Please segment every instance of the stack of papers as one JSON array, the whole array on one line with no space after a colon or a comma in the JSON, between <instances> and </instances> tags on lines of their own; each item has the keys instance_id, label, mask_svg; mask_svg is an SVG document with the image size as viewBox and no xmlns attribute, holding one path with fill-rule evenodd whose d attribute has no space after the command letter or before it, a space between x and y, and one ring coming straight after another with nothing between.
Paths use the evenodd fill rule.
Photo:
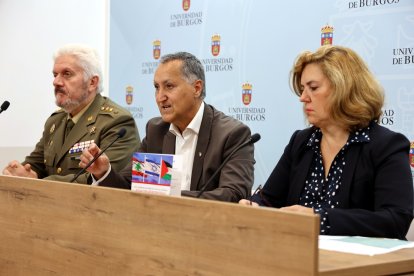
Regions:
<instances>
[{"instance_id":1,"label":"stack of papers","mask_svg":"<svg viewBox=\"0 0 414 276\"><path fill-rule=\"evenodd\" d=\"M414 247L414 242L407 241L394 239L378 238L374 238L355 236L333 236L319 235L319 249L329 250L355 254L368 255L384 254L404 248L410 248Z\"/></svg>"}]
</instances>

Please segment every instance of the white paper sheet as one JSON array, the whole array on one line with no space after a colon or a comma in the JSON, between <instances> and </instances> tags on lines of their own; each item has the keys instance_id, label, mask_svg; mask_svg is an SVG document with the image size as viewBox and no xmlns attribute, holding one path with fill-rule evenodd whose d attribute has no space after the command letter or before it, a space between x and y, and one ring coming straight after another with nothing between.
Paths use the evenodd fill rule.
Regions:
<instances>
[{"instance_id":1,"label":"white paper sheet","mask_svg":"<svg viewBox=\"0 0 414 276\"><path fill-rule=\"evenodd\" d=\"M414 242L407 241L394 239L377 238L373 238L356 236L335 236L319 235L319 249L320 249L364 255L370 255L383 254L398 250L404 248L410 248L414 247Z\"/></svg>"}]
</instances>

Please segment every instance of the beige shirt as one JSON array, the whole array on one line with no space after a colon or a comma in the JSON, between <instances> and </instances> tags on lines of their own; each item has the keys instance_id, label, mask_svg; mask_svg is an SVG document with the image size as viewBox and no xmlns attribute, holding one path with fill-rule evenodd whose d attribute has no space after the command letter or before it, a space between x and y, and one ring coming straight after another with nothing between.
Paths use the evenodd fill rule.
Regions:
<instances>
[{"instance_id":1,"label":"beige shirt","mask_svg":"<svg viewBox=\"0 0 414 276\"><path fill-rule=\"evenodd\" d=\"M79 112L74 116L72 117L68 112L68 115L67 120L72 119L75 125L78 122L81 117L87 110L93 102L93 100Z\"/></svg>"}]
</instances>

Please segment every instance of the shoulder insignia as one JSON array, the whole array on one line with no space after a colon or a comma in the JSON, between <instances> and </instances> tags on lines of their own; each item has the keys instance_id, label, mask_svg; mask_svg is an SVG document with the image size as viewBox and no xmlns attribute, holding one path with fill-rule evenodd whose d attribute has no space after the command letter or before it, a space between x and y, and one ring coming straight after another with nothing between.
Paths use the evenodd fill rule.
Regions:
<instances>
[{"instance_id":1,"label":"shoulder insignia","mask_svg":"<svg viewBox=\"0 0 414 276\"><path fill-rule=\"evenodd\" d=\"M53 124L50 129L50 134L52 134L54 132L55 128L55 124Z\"/></svg>"},{"instance_id":2,"label":"shoulder insignia","mask_svg":"<svg viewBox=\"0 0 414 276\"><path fill-rule=\"evenodd\" d=\"M52 116L56 114L62 113L65 112L64 109L60 108L56 110L50 115Z\"/></svg>"},{"instance_id":3,"label":"shoulder insignia","mask_svg":"<svg viewBox=\"0 0 414 276\"><path fill-rule=\"evenodd\" d=\"M106 106L102 106L101 109L101 111L103 111L107 113L112 113L117 114L118 112L119 111L115 108L114 107L105 105Z\"/></svg>"}]
</instances>

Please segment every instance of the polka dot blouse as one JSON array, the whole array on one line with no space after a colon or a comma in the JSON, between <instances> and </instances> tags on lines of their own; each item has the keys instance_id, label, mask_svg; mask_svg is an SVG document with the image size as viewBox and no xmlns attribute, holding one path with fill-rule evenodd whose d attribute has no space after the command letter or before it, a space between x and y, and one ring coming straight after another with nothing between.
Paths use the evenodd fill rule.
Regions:
<instances>
[{"instance_id":1,"label":"polka dot blouse","mask_svg":"<svg viewBox=\"0 0 414 276\"><path fill-rule=\"evenodd\" d=\"M301 194L299 204L306 207L314 208L315 213L320 214L320 234L329 234L330 227L329 222L329 209L338 207L339 203L336 199L336 195L341 192L342 174L347 165L345 161L348 148L357 143L365 142L369 142L369 127L367 127L350 134L347 142L335 157L331 165L327 178L324 177L325 175L320 147L320 144L322 136L320 129L316 129L311 136L307 144L314 152L312 163L306 179L304 188Z\"/></svg>"}]
</instances>

